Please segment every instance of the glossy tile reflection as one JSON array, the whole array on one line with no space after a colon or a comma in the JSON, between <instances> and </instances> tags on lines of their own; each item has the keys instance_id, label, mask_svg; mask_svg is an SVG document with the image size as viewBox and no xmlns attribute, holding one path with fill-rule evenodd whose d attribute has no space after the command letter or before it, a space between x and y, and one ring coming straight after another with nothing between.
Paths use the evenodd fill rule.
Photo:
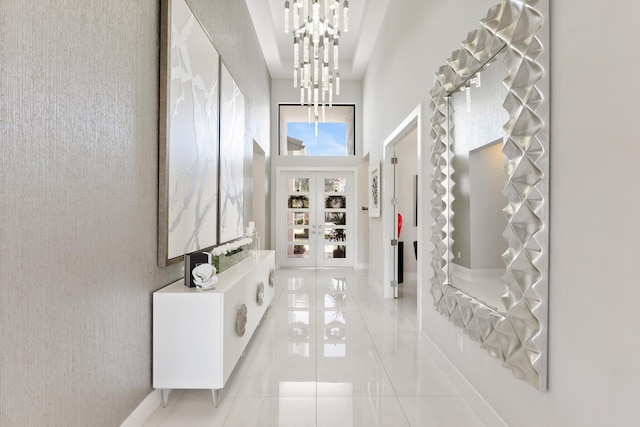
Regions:
<instances>
[{"instance_id":1,"label":"glossy tile reflection","mask_svg":"<svg viewBox=\"0 0 640 427\"><path fill-rule=\"evenodd\" d=\"M379 426L448 427L484 425L427 353L415 323L415 292L407 292L405 300L384 300L377 283L369 281L367 271L341 269L337 270L279 270L276 274L276 296L272 306L222 394L222 402L218 408L213 408L208 390L173 391L167 408L159 408L147 422L146 426L172 426L195 425L238 427L253 426L325 426L338 427Z\"/></svg>"}]
</instances>

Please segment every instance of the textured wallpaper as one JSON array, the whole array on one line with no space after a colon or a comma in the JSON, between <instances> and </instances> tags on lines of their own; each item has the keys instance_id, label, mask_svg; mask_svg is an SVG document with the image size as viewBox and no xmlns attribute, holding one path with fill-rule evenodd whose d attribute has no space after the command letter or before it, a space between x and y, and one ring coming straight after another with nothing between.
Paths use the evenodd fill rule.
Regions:
<instances>
[{"instance_id":1,"label":"textured wallpaper","mask_svg":"<svg viewBox=\"0 0 640 427\"><path fill-rule=\"evenodd\" d=\"M5 0L0 3L0 313L0 426L118 426L151 391L151 293L182 276L180 264L160 270L157 266L157 239L159 2L155 0L40 0L36 2ZM202 14L215 44L247 99L247 141L259 141L268 153L270 79L243 1L193 1L193 7Z\"/></svg>"}]
</instances>

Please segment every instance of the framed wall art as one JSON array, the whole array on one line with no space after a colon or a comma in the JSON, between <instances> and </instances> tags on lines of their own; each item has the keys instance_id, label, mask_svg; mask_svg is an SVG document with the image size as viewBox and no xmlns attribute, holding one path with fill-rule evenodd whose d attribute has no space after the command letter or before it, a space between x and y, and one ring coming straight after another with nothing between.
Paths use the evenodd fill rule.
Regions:
<instances>
[{"instance_id":1,"label":"framed wall art","mask_svg":"<svg viewBox=\"0 0 640 427\"><path fill-rule=\"evenodd\" d=\"M369 217L380 217L381 193L380 166L379 162L369 167Z\"/></svg>"},{"instance_id":2,"label":"framed wall art","mask_svg":"<svg viewBox=\"0 0 640 427\"><path fill-rule=\"evenodd\" d=\"M213 247L218 242L218 163L219 141L218 137L219 117L218 111L220 58L209 37L185 0L162 0L161 7L160 124L159 136L158 261L161 267L181 260L184 254Z\"/></svg>"},{"instance_id":3,"label":"framed wall art","mask_svg":"<svg viewBox=\"0 0 640 427\"><path fill-rule=\"evenodd\" d=\"M220 222L219 245L243 236L244 182L245 124L245 101L242 93L223 62L221 69L220 120L220 203L219 207L220 213Z\"/></svg>"}]
</instances>

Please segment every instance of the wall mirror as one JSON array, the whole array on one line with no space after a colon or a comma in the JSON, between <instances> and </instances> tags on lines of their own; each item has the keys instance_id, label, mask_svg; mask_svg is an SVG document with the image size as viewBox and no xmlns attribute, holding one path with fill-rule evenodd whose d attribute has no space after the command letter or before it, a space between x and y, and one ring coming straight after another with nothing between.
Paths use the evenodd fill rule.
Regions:
<instances>
[{"instance_id":1,"label":"wall mirror","mask_svg":"<svg viewBox=\"0 0 640 427\"><path fill-rule=\"evenodd\" d=\"M502 297L508 289L502 279L505 272L505 265L501 255L507 250L507 243L502 234L508 223L502 212L507 203L503 191L506 184L505 167L507 163L502 150L506 133L502 127L509 119L507 111L501 106L508 92L502 81L508 72L504 63L504 48L483 70L478 72L461 87L450 95L448 109L449 139L452 155L450 159L453 186L449 195L449 202L453 211L449 232L452 237L452 258L448 266L451 285L501 313L507 312Z\"/></svg>"},{"instance_id":2,"label":"wall mirror","mask_svg":"<svg viewBox=\"0 0 640 427\"><path fill-rule=\"evenodd\" d=\"M513 372L514 376L544 391L547 387L548 257L549 205L548 130L549 115L548 88L548 28L543 22L548 13L548 1L504 0L489 10L478 29L471 31L462 45L437 72L431 95L433 148L432 203L434 249L432 259L433 276L431 291L437 309Z\"/></svg>"}]
</instances>

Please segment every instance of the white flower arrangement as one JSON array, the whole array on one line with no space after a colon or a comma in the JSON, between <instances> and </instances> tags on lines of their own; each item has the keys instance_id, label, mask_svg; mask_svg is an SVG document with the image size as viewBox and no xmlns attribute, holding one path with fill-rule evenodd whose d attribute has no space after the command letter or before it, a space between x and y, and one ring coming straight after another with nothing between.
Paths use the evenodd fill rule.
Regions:
<instances>
[{"instance_id":1,"label":"white flower arrangement","mask_svg":"<svg viewBox=\"0 0 640 427\"><path fill-rule=\"evenodd\" d=\"M211 252L212 257L218 256L225 255L230 252L236 251L242 247L247 245L251 245L253 239L249 238L242 238L244 239L237 240L214 248Z\"/></svg>"}]
</instances>

